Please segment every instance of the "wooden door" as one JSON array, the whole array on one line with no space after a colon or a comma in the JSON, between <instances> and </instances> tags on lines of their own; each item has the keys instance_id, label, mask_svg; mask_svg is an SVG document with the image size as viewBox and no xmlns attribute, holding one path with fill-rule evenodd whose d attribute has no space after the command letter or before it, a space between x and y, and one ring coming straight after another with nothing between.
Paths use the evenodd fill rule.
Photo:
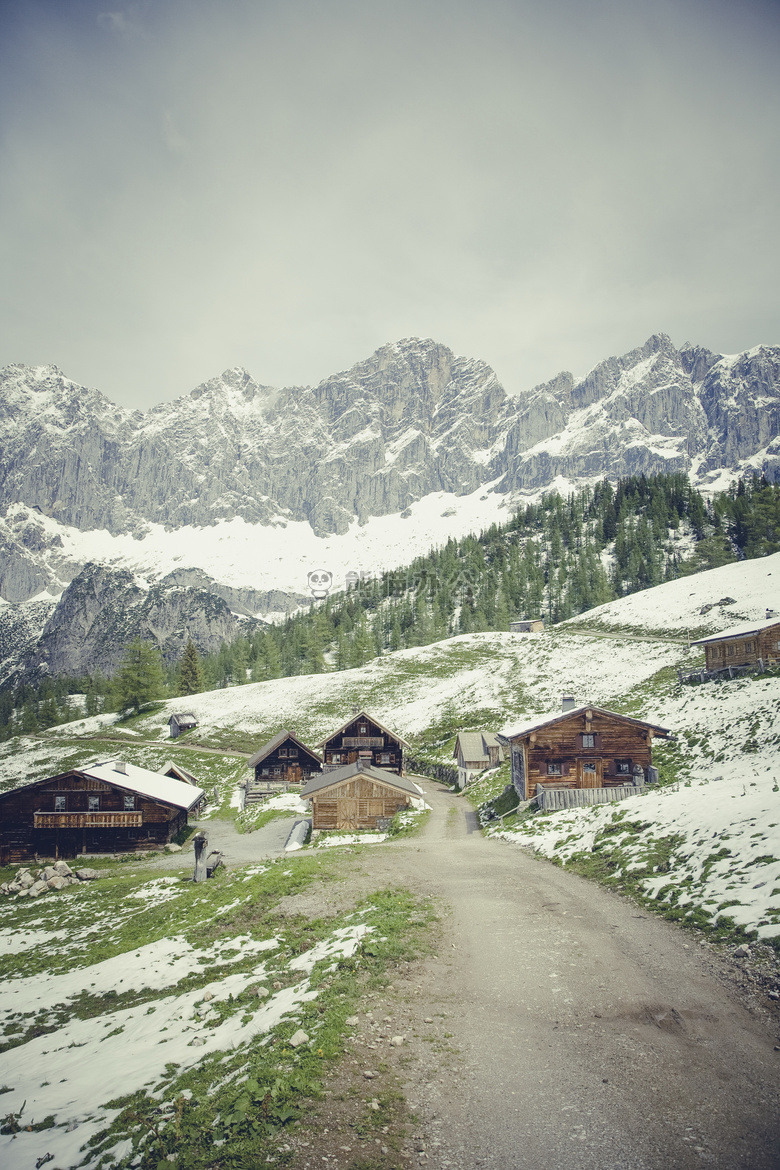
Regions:
<instances>
[{"instance_id":1,"label":"wooden door","mask_svg":"<svg viewBox=\"0 0 780 1170\"><path fill-rule=\"evenodd\" d=\"M339 801L339 823L338 827L345 830L353 831L357 829L358 825L358 798L343 797Z\"/></svg>"},{"instance_id":2,"label":"wooden door","mask_svg":"<svg viewBox=\"0 0 780 1170\"><path fill-rule=\"evenodd\" d=\"M298 764L289 764L287 770L287 782L293 784L301 784L301 766Z\"/></svg>"},{"instance_id":3,"label":"wooden door","mask_svg":"<svg viewBox=\"0 0 780 1170\"><path fill-rule=\"evenodd\" d=\"M578 787L585 788L598 788L603 786L602 775L602 761L599 759L580 759L578 762Z\"/></svg>"}]
</instances>

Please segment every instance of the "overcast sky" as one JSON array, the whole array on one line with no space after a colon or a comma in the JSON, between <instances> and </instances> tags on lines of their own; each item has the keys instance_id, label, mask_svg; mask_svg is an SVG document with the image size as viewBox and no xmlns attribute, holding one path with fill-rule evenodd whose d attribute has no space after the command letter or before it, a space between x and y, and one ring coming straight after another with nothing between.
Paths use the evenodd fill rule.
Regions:
<instances>
[{"instance_id":1,"label":"overcast sky","mask_svg":"<svg viewBox=\"0 0 780 1170\"><path fill-rule=\"evenodd\" d=\"M533 386L566 367L581 375L601 358L633 348L657 330L725 353L780 340L780 4L766 0L420 0L140 0L2 0L0 38L0 248L3 306L0 327L0 363L52 364L124 405L142 408L183 393L229 366L244 365L258 381L274 385L313 384L402 336L429 336L492 365L509 391Z\"/></svg>"}]
</instances>

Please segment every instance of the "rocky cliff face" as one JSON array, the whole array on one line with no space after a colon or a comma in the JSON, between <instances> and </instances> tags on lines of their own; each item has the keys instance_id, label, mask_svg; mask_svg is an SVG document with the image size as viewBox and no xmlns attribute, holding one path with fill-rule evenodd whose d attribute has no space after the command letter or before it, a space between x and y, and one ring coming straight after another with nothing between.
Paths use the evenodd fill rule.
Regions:
<instances>
[{"instance_id":1,"label":"rocky cliff face","mask_svg":"<svg viewBox=\"0 0 780 1170\"><path fill-rule=\"evenodd\" d=\"M659 334L625 356L608 358L579 380L566 372L527 392L510 397L485 363L460 357L431 340L408 339L383 347L368 359L316 386L273 389L255 382L245 370L231 369L177 400L142 414L122 411L97 392L76 385L55 368L11 366L0 372L0 492L1 596L16 601L71 578L79 568L55 548L33 549L35 541L55 540L42 523L48 517L79 528L141 535L151 520L174 529L238 517L259 525L304 519L320 535L345 532L354 520L397 513L434 491L468 494L487 482L497 482L502 493L542 489L559 476L569 479L674 470L703 473L750 464L774 474L780 465L780 348L764 346L730 358L689 345L678 351L667 337ZM37 508L41 523L23 511Z\"/></svg>"},{"instance_id":2,"label":"rocky cliff face","mask_svg":"<svg viewBox=\"0 0 780 1170\"><path fill-rule=\"evenodd\" d=\"M44 673L77 675L99 669L109 676L117 669L127 643L138 637L159 647L166 661L177 661L190 637L202 653L218 649L222 642L234 638L256 624L236 617L225 600L209 590L165 582L150 587L129 572L89 563L71 582L58 601L0 607L0 661L4 660L1 676L18 675L34 678Z\"/></svg>"}]
</instances>

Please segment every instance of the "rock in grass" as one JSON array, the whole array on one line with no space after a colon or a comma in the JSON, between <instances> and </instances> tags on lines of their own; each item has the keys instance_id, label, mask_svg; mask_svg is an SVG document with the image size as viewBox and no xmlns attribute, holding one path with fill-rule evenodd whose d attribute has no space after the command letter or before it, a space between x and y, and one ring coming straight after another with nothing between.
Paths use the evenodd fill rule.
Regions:
<instances>
[{"instance_id":1,"label":"rock in grass","mask_svg":"<svg viewBox=\"0 0 780 1170\"><path fill-rule=\"evenodd\" d=\"M182 851L182 846L179 845L172 842L169 842L166 846L167 852L172 853L178 853Z\"/></svg>"},{"instance_id":2,"label":"rock in grass","mask_svg":"<svg viewBox=\"0 0 780 1170\"><path fill-rule=\"evenodd\" d=\"M257 986L259 987L254 988L254 993L257 997L262 998L267 998L270 994L267 988L262 986Z\"/></svg>"},{"instance_id":3,"label":"rock in grass","mask_svg":"<svg viewBox=\"0 0 780 1170\"><path fill-rule=\"evenodd\" d=\"M390 1044L393 1046L399 1047L403 1045L405 1041L405 1037L401 1035L396 1035L390 1039Z\"/></svg>"},{"instance_id":4,"label":"rock in grass","mask_svg":"<svg viewBox=\"0 0 780 1170\"><path fill-rule=\"evenodd\" d=\"M97 880L100 876L99 871L91 868L82 868L75 871L76 877L81 881L86 881Z\"/></svg>"},{"instance_id":5,"label":"rock in grass","mask_svg":"<svg viewBox=\"0 0 780 1170\"><path fill-rule=\"evenodd\" d=\"M289 1041L290 1046L297 1049L299 1047L309 1042L309 1036L302 1029L298 1029L294 1034Z\"/></svg>"},{"instance_id":6,"label":"rock in grass","mask_svg":"<svg viewBox=\"0 0 780 1170\"><path fill-rule=\"evenodd\" d=\"M205 1038L197 1036L190 1041L188 1046L198 1047L199 1046L204 1046L207 1042Z\"/></svg>"},{"instance_id":7,"label":"rock in grass","mask_svg":"<svg viewBox=\"0 0 780 1170\"><path fill-rule=\"evenodd\" d=\"M364 1070L362 1075L365 1079L370 1080L374 1079L376 1075L375 1071L368 1070Z\"/></svg>"},{"instance_id":8,"label":"rock in grass","mask_svg":"<svg viewBox=\"0 0 780 1170\"><path fill-rule=\"evenodd\" d=\"M40 880L33 883L33 884L29 889L29 896L36 897L48 889L47 882L44 880Z\"/></svg>"},{"instance_id":9,"label":"rock in grass","mask_svg":"<svg viewBox=\"0 0 780 1170\"><path fill-rule=\"evenodd\" d=\"M56 874L47 881L47 887L52 890L60 890L69 884L68 879L64 876Z\"/></svg>"}]
</instances>

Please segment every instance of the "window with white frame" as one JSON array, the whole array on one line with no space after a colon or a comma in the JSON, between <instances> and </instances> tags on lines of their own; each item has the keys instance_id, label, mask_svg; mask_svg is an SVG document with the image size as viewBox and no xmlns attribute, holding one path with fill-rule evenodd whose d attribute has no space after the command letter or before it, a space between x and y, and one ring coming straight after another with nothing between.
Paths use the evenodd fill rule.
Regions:
<instances>
[{"instance_id":1,"label":"window with white frame","mask_svg":"<svg viewBox=\"0 0 780 1170\"><path fill-rule=\"evenodd\" d=\"M67 811L67 797L64 795L55 795L54 802L54 808L55 812L63 812Z\"/></svg>"},{"instance_id":2,"label":"window with white frame","mask_svg":"<svg viewBox=\"0 0 780 1170\"><path fill-rule=\"evenodd\" d=\"M547 766L547 775L552 776L560 776L562 773L562 767L560 762L554 761L548 761Z\"/></svg>"},{"instance_id":3,"label":"window with white frame","mask_svg":"<svg viewBox=\"0 0 780 1170\"><path fill-rule=\"evenodd\" d=\"M135 796L132 794L124 794L124 811L133 811L135 808Z\"/></svg>"},{"instance_id":4,"label":"window with white frame","mask_svg":"<svg viewBox=\"0 0 780 1170\"><path fill-rule=\"evenodd\" d=\"M99 796L95 795L89 795L88 798L88 812L95 812L100 811L100 800Z\"/></svg>"},{"instance_id":5,"label":"window with white frame","mask_svg":"<svg viewBox=\"0 0 780 1170\"><path fill-rule=\"evenodd\" d=\"M585 748L591 748L595 747L595 734L591 733L584 733L582 736L582 746Z\"/></svg>"}]
</instances>

